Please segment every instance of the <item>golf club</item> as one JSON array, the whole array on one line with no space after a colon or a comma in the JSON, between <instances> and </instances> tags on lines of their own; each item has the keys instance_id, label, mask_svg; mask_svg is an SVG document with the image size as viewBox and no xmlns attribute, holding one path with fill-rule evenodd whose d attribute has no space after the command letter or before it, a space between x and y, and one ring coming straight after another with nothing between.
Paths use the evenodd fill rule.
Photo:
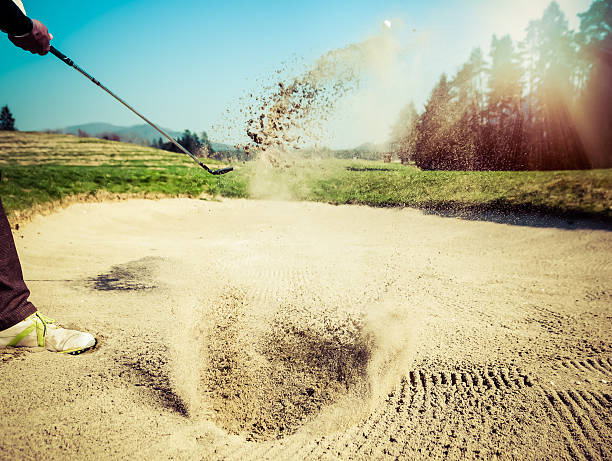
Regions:
<instances>
[{"instance_id":1,"label":"golf club","mask_svg":"<svg viewBox=\"0 0 612 461\"><path fill-rule=\"evenodd\" d=\"M227 173L234 169L231 167L213 170L200 161L197 157L186 149L164 131L137 111L123 100L103 85L96 79L90 75L77 65L69 58L52 46L50 48L50 52L66 64L75 69L126 107L138 116L172 143L183 152L189 156L197 163L209 173L215 175L219 175Z\"/></svg>"}]
</instances>

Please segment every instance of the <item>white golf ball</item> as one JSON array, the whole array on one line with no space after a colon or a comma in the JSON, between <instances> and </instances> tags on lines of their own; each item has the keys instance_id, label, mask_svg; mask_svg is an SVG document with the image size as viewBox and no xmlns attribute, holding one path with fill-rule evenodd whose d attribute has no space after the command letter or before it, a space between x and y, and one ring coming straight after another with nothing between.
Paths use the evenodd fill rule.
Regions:
<instances>
[{"instance_id":1,"label":"white golf ball","mask_svg":"<svg viewBox=\"0 0 612 461\"><path fill-rule=\"evenodd\" d=\"M391 28L391 22L390 20L386 20L385 19L384 24L387 28Z\"/></svg>"}]
</instances>

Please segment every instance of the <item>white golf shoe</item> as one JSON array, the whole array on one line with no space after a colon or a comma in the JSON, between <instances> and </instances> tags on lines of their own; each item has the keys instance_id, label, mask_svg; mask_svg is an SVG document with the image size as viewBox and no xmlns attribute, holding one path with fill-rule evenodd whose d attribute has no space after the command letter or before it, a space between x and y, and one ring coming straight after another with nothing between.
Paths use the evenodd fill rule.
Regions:
<instances>
[{"instance_id":1,"label":"white golf shoe","mask_svg":"<svg viewBox=\"0 0 612 461\"><path fill-rule=\"evenodd\" d=\"M14 326L0 332L0 348L13 347L43 347L50 351L55 352L77 355L93 348L96 344L96 339L89 333L66 329L60 327L55 324L53 320L38 312L36 312Z\"/></svg>"}]
</instances>

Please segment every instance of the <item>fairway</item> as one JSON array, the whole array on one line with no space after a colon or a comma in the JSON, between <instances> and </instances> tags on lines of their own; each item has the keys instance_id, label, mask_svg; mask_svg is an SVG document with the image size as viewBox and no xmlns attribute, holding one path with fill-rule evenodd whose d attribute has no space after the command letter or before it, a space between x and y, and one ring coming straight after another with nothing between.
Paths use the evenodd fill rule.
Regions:
<instances>
[{"instance_id":1,"label":"fairway","mask_svg":"<svg viewBox=\"0 0 612 461\"><path fill-rule=\"evenodd\" d=\"M128 458L134 455L163 459L272 459L489 458L609 459L612 434L610 421L612 364L609 323L612 237L609 231L587 223L545 218L525 226L439 217L408 209L385 209L300 202L168 199L75 205L22 226L15 235L32 301L45 313L73 327L88 328L100 341L95 351L76 357L5 349L0 355L3 455L9 458Z\"/></svg>"}]
</instances>

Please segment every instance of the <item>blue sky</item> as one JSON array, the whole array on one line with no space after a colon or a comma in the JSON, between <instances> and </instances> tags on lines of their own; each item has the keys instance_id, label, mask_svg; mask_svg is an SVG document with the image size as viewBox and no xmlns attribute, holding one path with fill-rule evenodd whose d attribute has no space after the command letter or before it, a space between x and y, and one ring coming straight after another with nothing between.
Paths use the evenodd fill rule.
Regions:
<instances>
[{"instance_id":1,"label":"blue sky","mask_svg":"<svg viewBox=\"0 0 612 461\"><path fill-rule=\"evenodd\" d=\"M339 117L328 143L336 147L354 145L368 140L381 141L400 108L411 98L420 106L425 101L434 82L442 72L454 73L473 48L480 45L486 52L493 33L509 33L518 40L529 20L540 16L549 0L448 0L375 2L370 0L334 1L169 1L150 0L93 2L24 0L29 16L41 20L55 36L52 44L155 122L173 129L207 130L213 138L224 138L215 128L227 107L235 107L240 97L256 90L283 62L298 59L308 64L327 51L361 41L380 33L383 20L391 20L396 37L407 52L402 54L402 81L395 92L392 88L370 97L381 103L376 109L377 128L357 113ZM16 48L4 37L0 37L0 105L8 104L15 116L19 130L36 130L98 121L124 125L140 124L140 120L99 89L51 55L35 56ZM591 0L558 0L572 27L577 27L576 13L588 9Z\"/></svg>"}]
</instances>

